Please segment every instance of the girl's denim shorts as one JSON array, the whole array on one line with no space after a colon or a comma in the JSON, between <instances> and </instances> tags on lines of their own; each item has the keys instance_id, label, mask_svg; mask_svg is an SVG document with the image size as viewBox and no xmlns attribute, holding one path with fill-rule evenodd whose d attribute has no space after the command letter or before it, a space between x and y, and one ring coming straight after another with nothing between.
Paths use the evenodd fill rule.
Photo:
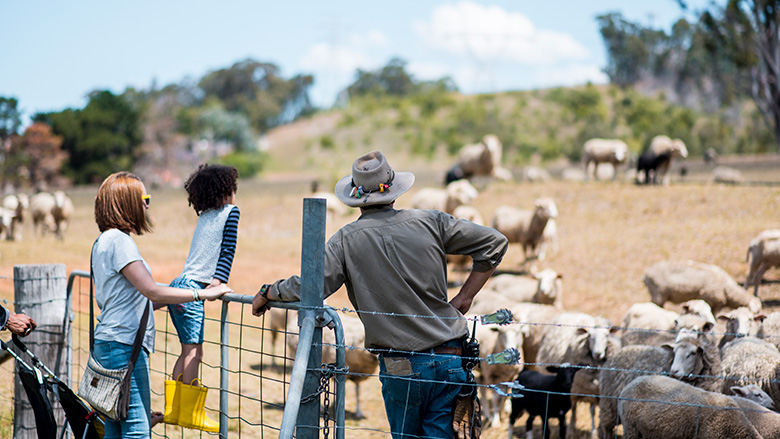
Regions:
<instances>
[{"instance_id":1,"label":"girl's denim shorts","mask_svg":"<svg viewBox=\"0 0 780 439\"><path fill-rule=\"evenodd\" d=\"M202 344L204 336L204 322L205 314L203 301L197 301L178 304L168 304L168 310L173 324L177 331L179 340L183 344ZM170 283L170 287L185 289L200 289L205 288L208 284L185 278L176 278Z\"/></svg>"}]
</instances>

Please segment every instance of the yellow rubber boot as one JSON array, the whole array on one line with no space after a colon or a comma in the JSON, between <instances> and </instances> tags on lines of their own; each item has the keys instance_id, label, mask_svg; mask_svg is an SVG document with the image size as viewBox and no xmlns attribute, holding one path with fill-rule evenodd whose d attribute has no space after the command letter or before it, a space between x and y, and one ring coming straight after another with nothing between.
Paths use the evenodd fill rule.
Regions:
<instances>
[{"instance_id":1,"label":"yellow rubber boot","mask_svg":"<svg viewBox=\"0 0 780 439\"><path fill-rule=\"evenodd\" d=\"M208 388L197 385L197 378L191 385L181 383L180 397L179 402L179 414L178 423L181 427L196 429L208 432L219 432L219 423L208 418L205 411L205 404L208 391Z\"/></svg>"},{"instance_id":2,"label":"yellow rubber boot","mask_svg":"<svg viewBox=\"0 0 780 439\"><path fill-rule=\"evenodd\" d=\"M179 414L179 408L180 394L182 382L177 380L165 380L165 400L164 423L173 424L178 424Z\"/></svg>"}]
</instances>

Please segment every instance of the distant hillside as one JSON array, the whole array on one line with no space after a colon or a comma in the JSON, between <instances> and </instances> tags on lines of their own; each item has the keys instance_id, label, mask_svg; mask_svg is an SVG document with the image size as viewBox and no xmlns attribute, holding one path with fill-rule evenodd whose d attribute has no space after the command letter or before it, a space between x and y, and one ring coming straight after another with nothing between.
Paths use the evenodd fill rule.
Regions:
<instances>
[{"instance_id":1,"label":"distant hillside","mask_svg":"<svg viewBox=\"0 0 780 439\"><path fill-rule=\"evenodd\" d=\"M639 154L655 135L663 134L684 140L693 159L700 157L710 147L722 155L767 153L773 146L771 137L751 103L747 102L709 115L685 107L669 104L662 95L650 97L619 87L589 85L579 87L465 96L460 94L434 92L408 97L365 97L353 100L347 108L318 114L271 130L267 135L268 159L264 171L265 179L287 173L294 173L318 179L327 186L343 175L357 155L377 148L388 153L393 166L419 172L423 178L438 179L453 163L455 155L463 144L478 142L486 133L496 134L503 142L505 166L513 170L532 164L558 167L579 162L581 146L586 140L595 137L621 138L628 144L633 154Z\"/></svg>"}]
</instances>

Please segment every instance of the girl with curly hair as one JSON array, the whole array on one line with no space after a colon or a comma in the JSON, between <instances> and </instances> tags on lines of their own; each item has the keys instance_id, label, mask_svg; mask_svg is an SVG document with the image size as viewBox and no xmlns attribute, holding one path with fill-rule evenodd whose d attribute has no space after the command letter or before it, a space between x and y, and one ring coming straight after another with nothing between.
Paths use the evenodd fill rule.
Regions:
<instances>
[{"instance_id":1,"label":"girl with curly hair","mask_svg":"<svg viewBox=\"0 0 780 439\"><path fill-rule=\"evenodd\" d=\"M184 187L188 195L188 202L199 217L184 268L180 275L170 283L171 287L190 289L211 288L227 283L235 253L240 212L234 201L237 190L238 171L231 166L202 164L186 181ZM198 385L198 372L203 354L204 318L204 302L198 301L192 303L169 305L168 310L182 346L181 353L173 368L173 379L165 381L166 408L164 415L164 422L211 432L219 432L219 424L206 416L204 406L208 388Z\"/></svg>"}]
</instances>

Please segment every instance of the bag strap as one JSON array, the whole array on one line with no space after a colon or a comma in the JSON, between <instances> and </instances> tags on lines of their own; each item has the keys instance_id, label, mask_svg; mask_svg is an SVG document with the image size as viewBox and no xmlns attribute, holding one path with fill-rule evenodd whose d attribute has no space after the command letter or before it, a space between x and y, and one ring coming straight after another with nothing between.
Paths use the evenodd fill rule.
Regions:
<instances>
[{"instance_id":1,"label":"bag strap","mask_svg":"<svg viewBox=\"0 0 780 439\"><path fill-rule=\"evenodd\" d=\"M139 324L139 328L136 334L132 348L131 355L128 364L128 375L131 375L136 360L140 353L143 337L148 324L149 310L151 302L148 298ZM93 244L90 256L90 320L90 352L92 352L94 345L94 287L93 280L94 276L93 267L93 259L92 259L94 248L99 238L99 236Z\"/></svg>"}]
</instances>

